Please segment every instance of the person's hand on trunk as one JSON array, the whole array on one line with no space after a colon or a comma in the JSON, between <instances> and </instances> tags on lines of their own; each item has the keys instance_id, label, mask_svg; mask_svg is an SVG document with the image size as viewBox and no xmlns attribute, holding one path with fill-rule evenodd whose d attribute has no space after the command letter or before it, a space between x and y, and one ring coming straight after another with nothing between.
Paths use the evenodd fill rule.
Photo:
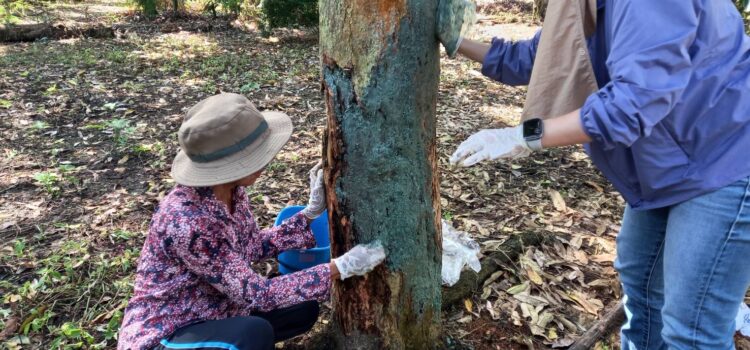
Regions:
<instances>
[{"instance_id":1,"label":"person's hand on trunk","mask_svg":"<svg viewBox=\"0 0 750 350\"><path fill-rule=\"evenodd\" d=\"M379 241L367 244L361 244L357 245L340 257L333 259L335 266L338 271L341 280L354 276L362 276L373 270L376 266L383 262L385 258L385 253L384 248Z\"/></svg>"},{"instance_id":2,"label":"person's hand on trunk","mask_svg":"<svg viewBox=\"0 0 750 350\"><path fill-rule=\"evenodd\" d=\"M310 197L307 206L302 211L305 216L311 220L316 218L321 215L326 208L326 197L323 179L323 175L322 162L319 162L316 166L311 169L309 173L310 185Z\"/></svg>"}]
</instances>

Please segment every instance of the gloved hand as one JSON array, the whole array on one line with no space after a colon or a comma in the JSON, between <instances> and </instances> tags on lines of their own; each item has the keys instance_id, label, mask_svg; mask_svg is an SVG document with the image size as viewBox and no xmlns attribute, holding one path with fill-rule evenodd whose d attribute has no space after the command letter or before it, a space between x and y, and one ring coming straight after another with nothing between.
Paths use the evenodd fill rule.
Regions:
<instances>
[{"instance_id":1,"label":"gloved hand","mask_svg":"<svg viewBox=\"0 0 750 350\"><path fill-rule=\"evenodd\" d=\"M449 57L454 58L463 38L473 25L476 20L476 4L467 0L440 0L438 6L438 19L437 34L438 38L445 48Z\"/></svg>"},{"instance_id":2,"label":"gloved hand","mask_svg":"<svg viewBox=\"0 0 750 350\"><path fill-rule=\"evenodd\" d=\"M520 125L516 127L499 129L488 129L482 130L471 136L468 139L461 143L450 159L450 163L468 167L485 160L510 159L525 157L532 153L523 136L523 127Z\"/></svg>"},{"instance_id":3,"label":"gloved hand","mask_svg":"<svg viewBox=\"0 0 750 350\"><path fill-rule=\"evenodd\" d=\"M361 276L371 271L378 265L384 261L385 257L385 251L380 241L376 241L368 244L361 244L357 245L343 255L333 260L339 272L341 280L354 276Z\"/></svg>"},{"instance_id":4,"label":"gloved hand","mask_svg":"<svg viewBox=\"0 0 750 350\"><path fill-rule=\"evenodd\" d=\"M319 162L316 166L311 169L309 173L310 185L310 197L307 206L301 211L308 219L314 219L321 215L326 208L326 196L323 181L323 177L322 162Z\"/></svg>"}]
</instances>

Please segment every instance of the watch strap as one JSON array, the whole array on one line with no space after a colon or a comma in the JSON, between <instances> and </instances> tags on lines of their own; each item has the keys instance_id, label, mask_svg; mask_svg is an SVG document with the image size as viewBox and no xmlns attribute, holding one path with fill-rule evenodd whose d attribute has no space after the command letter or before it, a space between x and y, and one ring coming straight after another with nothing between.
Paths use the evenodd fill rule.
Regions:
<instances>
[{"instance_id":1,"label":"watch strap","mask_svg":"<svg viewBox=\"0 0 750 350\"><path fill-rule=\"evenodd\" d=\"M541 139L538 139L534 140L527 140L526 142L528 147L533 151L541 151L543 148Z\"/></svg>"}]
</instances>

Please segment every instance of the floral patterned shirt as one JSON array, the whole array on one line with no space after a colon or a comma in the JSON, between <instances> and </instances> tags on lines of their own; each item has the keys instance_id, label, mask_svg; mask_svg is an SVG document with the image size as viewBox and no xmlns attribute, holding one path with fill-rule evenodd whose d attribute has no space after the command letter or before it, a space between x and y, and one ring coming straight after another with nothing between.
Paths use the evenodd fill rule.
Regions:
<instances>
[{"instance_id":1,"label":"floral patterned shirt","mask_svg":"<svg viewBox=\"0 0 750 350\"><path fill-rule=\"evenodd\" d=\"M328 300L331 286L329 264L324 264L302 271L269 279L255 273L249 263L276 256L283 250L314 247L315 242L306 217L300 213L271 229L259 230L252 214L247 196L243 188L238 187L233 196L235 211L231 215L225 204L216 199L211 188L195 188L177 185L162 201L152 220L150 230L142 251L136 275L134 294L126 308L117 349L150 349L182 326L204 320L213 320L245 315L258 311L267 311L311 300Z\"/></svg>"}]
</instances>

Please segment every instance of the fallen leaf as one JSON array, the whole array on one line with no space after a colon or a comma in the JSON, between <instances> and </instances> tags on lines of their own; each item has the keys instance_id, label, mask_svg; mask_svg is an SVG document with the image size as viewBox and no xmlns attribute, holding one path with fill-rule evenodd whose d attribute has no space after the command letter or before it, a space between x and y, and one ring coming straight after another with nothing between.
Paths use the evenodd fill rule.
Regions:
<instances>
[{"instance_id":1,"label":"fallen leaf","mask_svg":"<svg viewBox=\"0 0 750 350\"><path fill-rule=\"evenodd\" d=\"M568 296L582 307L587 312L593 315L598 315L599 310L603 309L603 303L597 299L590 299L586 296L579 292L575 292L568 295Z\"/></svg>"},{"instance_id":2,"label":"fallen leaf","mask_svg":"<svg viewBox=\"0 0 750 350\"><path fill-rule=\"evenodd\" d=\"M548 330L546 338L549 340L554 340L558 339L558 336L557 331L554 327L550 327Z\"/></svg>"},{"instance_id":3,"label":"fallen leaf","mask_svg":"<svg viewBox=\"0 0 750 350\"><path fill-rule=\"evenodd\" d=\"M539 285L543 285L543 280L540 274L541 270L537 264L532 260L522 256L521 260L521 264L526 272L527 276L534 284Z\"/></svg>"},{"instance_id":4,"label":"fallen leaf","mask_svg":"<svg viewBox=\"0 0 750 350\"><path fill-rule=\"evenodd\" d=\"M513 286L506 290L506 292L512 295L514 295L519 294L528 290L529 286L529 283L530 282L526 281L521 284Z\"/></svg>"},{"instance_id":5,"label":"fallen leaf","mask_svg":"<svg viewBox=\"0 0 750 350\"><path fill-rule=\"evenodd\" d=\"M0 224L0 230L4 230L8 228L16 225L17 223L17 221L7 221Z\"/></svg>"},{"instance_id":6,"label":"fallen leaf","mask_svg":"<svg viewBox=\"0 0 750 350\"><path fill-rule=\"evenodd\" d=\"M467 311L471 313L473 312L473 302L470 300L472 299L465 299L464 301L464 305Z\"/></svg>"},{"instance_id":7,"label":"fallen leaf","mask_svg":"<svg viewBox=\"0 0 750 350\"><path fill-rule=\"evenodd\" d=\"M11 317L11 318L5 321L5 323L4 328L2 332L0 332L0 341L7 339L15 333L18 329L20 325L20 319L17 317Z\"/></svg>"},{"instance_id":8,"label":"fallen leaf","mask_svg":"<svg viewBox=\"0 0 750 350\"><path fill-rule=\"evenodd\" d=\"M550 190L550 195L554 206L557 211L564 212L568 209L565 202L561 195L558 191L554 190Z\"/></svg>"},{"instance_id":9,"label":"fallen leaf","mask_svg":"<svg viewBox=\"0 0 750 350\"><path fill-rule=\"evenodd\" d=\"M592 181L585 181L585 183L593 188L598 192L603 193L604 191L603 187Z\"/></svg>"},{"instance_id":10,"label":"fallen leaf","mask_svg":"<svg viewBox=\"0 0 750 350\"><path fill-rule=\"evenodd\" d=\"M581 264L586 265L589 263L589 260L586 253L584 251L580 250L576 250L574 253L575 256L577 261L579 261Z\"/></svg>"}]
</instances>

